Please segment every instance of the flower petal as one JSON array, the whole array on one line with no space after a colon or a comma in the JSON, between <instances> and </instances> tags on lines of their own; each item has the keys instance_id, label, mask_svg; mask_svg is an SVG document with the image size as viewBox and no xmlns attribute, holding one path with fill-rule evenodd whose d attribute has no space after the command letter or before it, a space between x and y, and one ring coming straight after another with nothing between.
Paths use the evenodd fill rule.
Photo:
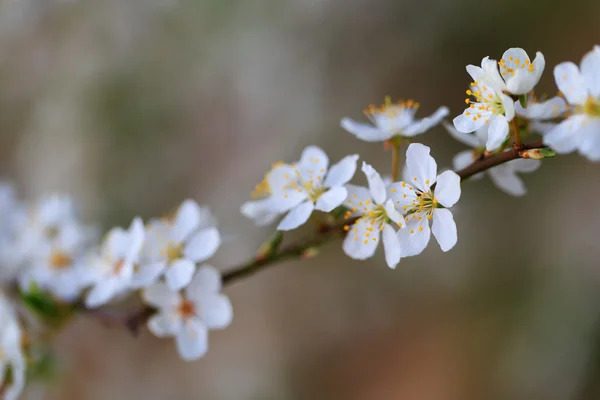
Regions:
<instances>
[{"instance_id":1,"label":"flower petal","mask_svg":"<svg viewBox=\"0 0 600 400\"><path fill-rule=\"evenodd\" d=\"M545 59L542 53L537 52L535 60L530 65L530 59L524 50L519 48L515 48L507 50L503 58L504 61L501 67L502 73L507 85L507 90L511 93L517 95L525 94L532 90L538 82L545 67Z\"/></svg>"},{"instance_id":2,"label":"flower petal","mask_svg":"<svg viewBox=\"0 0 600 400\"><path fill-rule=\"evenodd\" d=\"M315 171L315 175L321 173L324 177L326 170L327 172L329 162L328 157L324 151L320 148L316 146L307 146L303 151L299 162L297 166L300 170L308 170Z\"/></svg>"},{"instance_id":3,"label":"flower petal","mask_svg":"<svg viewBox=\"0 0 600 400\"><path fill-rule=\"evenodd\" d=\"M444 207L451 207L459 200L461 193L460 177L453 171L445 171L437 177L437 182L434 195Z\"/></svg>"},{"instance_id":4,"label":"flower petal","mask_svg":"<svg viewBox=\"0 0 600 400\"><path fill-rule=\"evenodd\" d=\"M137 269L133 274L130 282L130 286L134 289L138 289L146 287L156 282L159 277L166 267L166 263L162 262L156 262L154 263L148 263L140 264Z\"/></svg>"},{"instance_id":5,"label":"flower petal","mask_svg":"<svg viewBox=\"0 0 600 400\"><path fill-rule=\"evenodd\" d=\"M477 118L471 114L472 110L471 108L466 108L462 114L458 116L453 119L453 123L455 127L459 132L466 133L470 133L475 131L479 129L485 125L485 117Z\"/></svg>"},{"instance_id":6,"label":"flower petal","mask_svg":"<svg viewBox=\"0 0 600 400\"><path fill-rule=\"evenodd\" d=\"M575 115L568 118L560 123L543 137L544 144L549 146L558 153L569 153L578 148L583 139L582 135L580 133L582 127L587 119L586 115Z\"/></svg>"},{"instance_id":7,"label":"flower petal","mask_svg":"<svg viewBox=\"0 0 600 400\"><path fill-rule=\"evenodd\" d=\"M448 123L443 123L444 126L448 132L453 138L466 145L470 147L475 148L484 145L484 143L480 143L480 139L476 135L469 133L462 132L458 130L453 126Z\"/></svg>"},{"instance_id":8,"label":"flower petal","mask_svg":"<svg viewBox=\"0 0 600 400\"><path fill-rule=\"evenodd\" d=\"M600 97L600 47L596 46L593 50L587 53L583 58L581 64L581 74L582 76L588 91L591 96L598 98Z\"/></svg>"},{"instance_id":9,"label":"flower petal","mask_svg":"<svg viewBox=\"0 0 600 400\"><path fill-rule=\"evenodd\" d=\"M134 262L137 258L143 246L145 238L145 228L141 218L136 217L132 222L128 230L128 238L129 244L127 252L126 257L127 262Z\"/></svg>"},{"instance_id":10,"label":"flower petal","mask_svg":"<svg viewBox=\"0 0 600 400\"><path fill-rule=\"evenodd\" d=\"M155 336L160 338L164 338L176 335L180 328L181 324L181 320L174 315L161 313L151 317L147 324L148 330Z\"/></svg>"},{"instance_id":11,"label":"flower petal","mask_svg":"<svg viewBox=\"0 0 600 400\"><path fill-rule=\"evenodd\" d=\"M393 132L387 132L380 129L369 124L359 123L349 118L344 118L341 122L341 127L354 135L359 139L369 142L377 142L384 141L390 139L394 135Z\"/></svg>"},{"instance_id":12,"label":"flower petal","mask_svg":"<svg viewBox=\"0 0 600 400\"><path fill-rule=\"evenodd\" d=\"M185 288L186 297L191 300L196 301L206 294L211 295L218 294L221 290L222 287L221 274L212 266L205 264L200 266L189 285Z\"/></svg>"},{"instance_id":13,"label":"flower petal","mask_svg":"<svg viewBox=\"0 0 600 400\"><path fill-rule=\"evenodd\" d=\"M362 169L367 179L369 186L369 190L372 197L376 204L383 204L386 199L386 188L384 183L379 173L370 165L363 161Z\"/></svg>"},{"instance_id":14,"label":"flower petal","mask_svg":"<svg viewBox=\"0 0 600 400\"><path fill-rule=\"evenodd\" d=\"M600 118L590 118L590 121L586 125L582 127L580 134L583 138L579 148L580 153L585 156L592 161L600 161Z\"/></svg>"},{"instance_id":15,"label":"flower petal","mask_svg":"<svg viewBox=\"0 0 600 400\"><path fill-rule=\"evenodd\" d=\"M451 212L446 209L436 209L433 213L433 218L432 231L442 250L442 251L446 252L455 246L457 242L457 229Z\"/></svg>"},{"instance_id":16,"label":"flower petal","mask_svg":"<svg viewBox=\"0 0 600 400\"><path fill-rule=\"evenodd\" d=\"M428 117L415 121L403 130L402 134L407 137L411 137L425 132L437 125L449 114L449 110L446 106L442 106L437 109L433 114Z\"/></svg>"},{"instance_id":17,"label":"flower petal","mask_svg":"<svg viewBox=\"0 0 600 400\"><path fill-rule=\"evenodd\" d=\"M351 180L354 175L356 171L356 166L359 156L355 154L356 155L350 155L345 157L340 161L332 166L329 171L323 183L324 186L330 188L336 186L341 186L345 184Z\"/></svg>"},{"instance_id":18,"label":"flower petal","mask_svg":"<svg viewBox=\"0 0 600 400\"><path fill-rule=\"evenodd\" d=\"M400 261L402 253L401 248L400 242L396 234L396 231L388 223L383 225L382 237L383 245L385 253L385 258L387 263L390 268L394 269Z\"/></svg>"},{"instance_id":19,"label":"flower petal","mask_svg":"<svg viewBox=\"0 0 600 400\"><path fill-rule=\"evenodd\" d=\"M485 75L482 80L483 80L482 84L487 84L491 85L495 92L501 92L506 90L506 84L504 80L500 74L497 61L486 56L482 61L482 70L484 71Z\"/></svg>"},{"instance_id":20,"label":"flower petal","mask_svg":"<svg viewBox=\"0 0 600 400\"><path fill-rule=\"evenodd\" d=\"M200 262L212 257L219 247L221 243L221 238L218 229L213 227L214 228L206 228L199 231L190 238L183 249L183 256L187 259L194 262Z\"/></svg>"},{"instance_id":21,"label":"flower petal","mask_svg":"<svg viewBox=\"0 0 600 400\"><path fill-rule=\"evenodd\" d=\"M502 102L502 106L504 109L504 114L507 120L508 121L512 121L515 115L515 111L513 99L505 94L501 94L500 97Z\"/></svg>"},{"instance_id":22,"label":"flower petal","mask_svg":"<svg viewBox=\"0 0 600 400\"><path fill-rule=\"evenodd\" d=\"M171 238L177 242L181 242L191 234L195 230L198 228L200 221L200 207L194 200L188 199L181 204L178 210L173 223Z\"/></svg>"},{"instance_id":23,"label":"flower petal","mask_svg":"<svg viewBox=\"0 0 600 400\"><path fill-rule=\"evenodd\" d=\"M371 195L368 188L354 185L350 184L346 184L345 187L347 191L347 199L344 205L349 208L358 215L362 215L366 213L371 210L374 206Z\"/></svg>"},{"instance_id":24,"label":"flower petal","mask_svg":"<svg viewBox=\"0 0 600 400\"><path fill-rule=\"evenodd\" d=\"M378 245L380 232L379 225L370 223L371 220L364 217L358 220L350 229L343 243L343 250L350 258L361 260L371 258L375 252Z\"/></svg>"},{"instance_id":25,"label":"flower petal","mask_svg":"<svg viewBox=\"0 0 600 400\"><path fill-rule=\"evenodd\" d=\"M321 195L317 200L315 207L318 210L325 212L329 212L339 206L343 204L347 197L347 190L342 186L338 186L330 189Z\"/></svg>"},{"instance_id":26,"label":"flower petal","mask_svg":"<svg viewBox=\"0 0 600 400\"><path fill-rule=\"evenodd\" d=\"M519 172L528 173L533 172L539 168L542 164L540 160L526 159L519 159L508 162L507 165L515 171Z\"/></svg>"},{"instance_id":27,"label":"flower petal","mask_svg":"<svg viewBox=\"0 0 600 400\"><path fill-rule=\"evenodd\" d=\"M278 195L274 195L270 198L270 202L275 212L282 214L296 207L308 198L308 194L303 190L287 190L286 193Z\"/></svg>"},{"instance_id":28,"label":"flower petal","mask_svg":"<svg viewBox=\"0 0 600 400\"><path fill-rule=\"evenodd\" d=\"M428 220L425 216L420 219L409 217L406 229L402 229L397 232L397 235L401 245L403 258L418 255L427 247L431 232L429 226Z\"/></svg>"},{"instance_id":29,"label":"flower petal","mask_svg":"<svg viewBox=\"0 0 600 400\"><path fill-rule=\"evenodd\" d=\"M505 116L501 115L495 115L490 122L488 133L488 140L486 144L486 149L489 151L493 151L499 148L508 136L509 132L509 127L508 122Z\"/></svg>"},{"instance_id":30,"label":"flower petal","mask_svg":"<svg viewBox=\"0 0 600 400\"><path fill-rule=\"evenodd\" d=\"M519 101L514 102L515 110L517 114L529 119L544 120L557 118L564 114L566 110L566 103L563 98L556 96L551 99L540 103L532 102L528 104L526 109L522 107Z\"/></svg>"},{"instance_id":31,"label":"flower petal","mask_svg":"<svg viewBox=\"0 0 600 400\"><path fill-rule=\"evenodd\" d=\"M288 231L296 228L302 225L308 220L314 209L314 204L310 201L305 201L305 202L292 209L282 220L278 225L277 230Z\"/></svg>"},{"instance_id":32,"label":"flower petal","mask_svg":"<svg viewBox=\"0 0 600 400\"><path fill-rule=\"evenodd\" d=\"M431 185L435 182L437 171L437 165L433 157L430 156L430 148L424 145L417 143L411 143L408 148L406 154L407 173L411 179L410 184L414 185L422 191L428 191Z\"/></svg>"},{"instance_id":33,"label":"flower petal","mask_svg":"<svg viewBox=\"0 0 600 400\"><path fill-rule=\"evenodd\" d=\"M103 305L107 303L120 291L124 289L124 285L118 279L114 278L106 278L93 286L87 295L85 300L85 304L87 308L96 308Z\"/></svg>"},{"instance_id":34,"label":"flower petal","mask_svg":"<svg viewBox=\"0 0 600 400\"><path fill-rule=\"evenodd\" d=\"M222 329L226 327L231 323L233 316L233 312L231 303L227 296L219 294L202 295L197 301L198 305L200 319L205 323L208 329Z\"/></svg>"},{"instance_id":35,"label":"flower petal","mask_svg":"<svg viewBox=\"0 0 600 400\"><path fill-rule=\"evenodd\" d=\"M257 226L265 226L270 224L281 214L274 210L274 206L270 197L254 201L249 201L245 203L241 206L240 211L244 216L253 220Z\"/></svg>"},{"instance_id":36,"label":"flower petal","mask_svg":"<svg viewBox=\"0 0 600 400\"><path fill-rule=\"evenodd\" d=\"M205 355L208 349L208 331L206 326L198 319L188 319L176 335L176 343L179 355L186 361L192 361L200 358Z\"/></svg>"},{"instance_id":37,"label":"flower petal","mask_svg":"<svg viewBox=\"0 0 600 400\"><path fill-rule=\"evenodd\" d=\"M192 261L184 259L179 259L174 261L169 265L167 267L164 275L166 283L171 290L177 291L183 289L190 282L195 271L195 265Z\"/></svg>"},{"instance_id":38,"label":"flower petal","mask_svg":"<svg viewBox=\"0 0 600 400\"><path fill-rule=\"evenodd\" d=\"M506 193L515 196L521 196L526 193L526 189L521 179L517 175L515 171L507 163L490 169L488 171L490 178L496 187L497 187Z\"/></svg>"},{"instance_id":39,"label":"flower petal","mask_svg":"<svg viewBox=\"0 0 600 400\"><path fill-rule=\"evenodd\" d=\"M565 62L556 66L554 70L554 75L557 86L570 104L576 104L583 105L587 98L588 94L585 81L578 68L573 62Z\"/></svg>"},{"instance_id":40,"label":"flower petal","mask_svg":"<svg viewBox=\"0 0 600 400\"><path fill-rule=\"evenodd\" d=\"M170 289L166 284L161 282L152 285L146 288L142 292L142 298L145 303L156 308L163 310L170 310L178 305L181 300L179 293Z\"/></svg>"},{"instance_id":41,"label":"flower petal","mask_svg":"<svg viewBox=\"0 0 600 400\"><path fill-rule=\"evenodd\" d=\"M390 200L387 200L384 206L387 217L395 224L392 225L395 225L401 228L405 227L404 220L404 218L401 213L396 210L393 200L389 199Z\"/></svg>"},{"instance_id":42,"label":"flower petal","mask_svg":"<svg viewBox=\"0 0 600 400\"><path fill-rule=\"evenodd\" d=\"M474 162L473 151L469 150L465 150L456 154L453 159L453 166L455 170L460 170L469 166ZM481 174L477 174L478 178L477 179L481 178ZM476 177L474 175L471 179Z\"/></svg>"},{"instance_id":43,"label":"flower petal","mask_svg":"<svg viewBox=\"0 0 600 400\"><path fill-rule=\"evenodd\" d=\"M411 206L417 197L414 188L408 183L403 181L390 184L388 188L389 195L393 202L397 210L404 211L410 206Z\"/></svg>"}]
</instances>

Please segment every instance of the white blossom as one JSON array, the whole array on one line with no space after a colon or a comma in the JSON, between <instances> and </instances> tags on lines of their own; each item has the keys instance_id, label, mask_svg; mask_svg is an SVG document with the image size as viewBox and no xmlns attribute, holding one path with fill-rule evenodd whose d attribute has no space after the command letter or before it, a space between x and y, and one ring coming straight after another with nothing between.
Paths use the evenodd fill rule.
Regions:
<instances>
[{"instance_id":1,"label":"white blossom","mask_svg":"<svg viewBox=\"0 0 600 400\"><path fill-rule=\"evenodd\" d=\"M540 160L525 159L516 159L491 168L486 171L495 186L507 193L514 196L521 196L526 193L526 189L522 180L518 177L517 173L522 172L534 172L541 164ZM445 124L446 130L457 140L473 148L472 150L467 150L459 152L453 159L453 166L455 170L463 169L479 159L485 153L485 144L487 140L487 126L484 126L476 131L474 135L460 132L455 129L450 124ZM470 178L475 180L483 178L484 172L475 175Z\"/></svg>"},{"instance_id":2,"label":"white blossom","mask_svg":"<svg viewBox=\"0 0 600 400\"><path fill-rule=\"evenodd\" d=\"M371 123L368 124L357 122L349 118L342 119L341 126L346 130L362 140L369 142L375 142L386 141L396 137L413 137L423 133L440 123L449 113L448 108L443 106L437 109L431 116L421 119L415 119L415 115L419 107L419 103L410 100L397 103L392 103L390 99L386 97L386 103L378 107L374 105L369 106L364 112Z\"/></svg>"},{"instance_id":3,"label":"white blossom","mask_svg":"<svg viewBox=\"0 0 600 400\"><path fill-rule=\"evenodd\" d=\"M515 95L520 95L525 94L531 91L539 81L544 70L545 66L545 58L541 52L536 52L536 57L532 62L526 52L520 48L511 48L506 51L499 62L500 72L505 84L501 89Z\"/></svg>"},{"instance_id":4,"label":"white blossom","mask_svg":"<svg viewBox=\"0 0 600 400\"><path fill-rule=\"evenodd\" d=\"M573 62L565 62L556 66L554 70L554 76L558 87L572 108L572 114L544 136L544 143L559 153L569 153L577 150L592 161L600 161L600 46L595 46L593 50L584 56L579 69Z\"/></svg>"},{"instance_id":5,"label":"white blossom","mask_svg":"<svg viewBox=\"0 0 600 400\"><path fill-rule=\"evenodd\" d=\"M515 117L514 101L502 91L507 87L498 70L496 61L485 57L482 61L482 66L467 65L466 69L473 79L470 89L466 92L469 96L473 96L474 100L467 98L466 102L469 106L464 112L453 120L454 125L459 132L466 133L471 133L481 128L485 125L489 125L486 145L487 151L493 151L500 147L509 135L509 122Z\"/></svg>"},{"instance_id":6,"label":"white blossom","mask_svg":"<svg viewBox=\"0 0 600 400\"><path fill-rule=\"evenodd\" d=\"M2 293L0 293L0 384L2 400L15 400L19 398L24 386L25 382L26 361L22 349L22 334L16 317L12 307ZM10 376L10 382L2 381L8 376Z\"/></svg>"},{"instance_id":7,"label":"white blossom","mask_svg":"<svg viewBox=\"0 0 600 400\"><path fill-rule=\"evenodd\" d=\"M443 251L449 251L457 243L457 231L453 216L449 209L459 200L461 192L460 178L454 171L446 171L437 176L437 165L430 153L429 147L419 144L410 144L406 153L407 174L410 178L410 183L404 182L393 183L390 187L390 195L395 204L406 214L406 229L402 229L397 233L403 250L403 257L413 256L421 253L429 243L430 234L429 219L433 220L432 230L434 235Z\"/></svg>"},{"instance_id":8,"label":"white blossom","mask_svg":"<svg viewBox=\"0 0 600 400\"><path fill-rule=\"evenodd\" d=\"M183 294L170 290L168 286L162 283L158 283L148 287L143 292L143 298L146 303L158 309L158 313L148 321L148 327L151 332L158 337L175 337L178 351L181 357L187 361L195 360L203 356L208 351L208 330L225 328L230 324L233 316L232 306L228 298L221 293L221 276L215 268L207 265L199 267L193 279L185 289Z\"/></svg>"},{"instance_id":9,"label":"white blossom","mask_svg":"<svg viewBox=\"0 0 600 400\"><path fill-rule=\"evenodd\" d=\"M221 237L214 220L208 208L199 206L194 200L186 200L182 204L173 218L153 222L148 225L144 245L139 263L134 266L135 271L132 280L132 287L144 287L154 282L163 273L167 284L173 290L180 290L190 282L196 269L196 264L206 260L214 255L221 243Z\"/></svg>"},{"instance_id":10,"label":"white blossom","mask_svg":"<svg viewBox=\"0 0 600 400\"><path fill-rule=\"evenodd\" d=\"M345 186L348 191L348 196L345 206L351 210L349 216L359 216L358 220L351 226L347 227L348 233L343 244L343 249L346 254L354 259L362 260L370 258L374 255L381 239L384 247L386 262L390 268L395 268L399 262L402 255L402 250L394 226L404 228L405 226L401 213L396 210L394 203L390 198L391 194L380 175L372 166L363 162L362 170L366 175L369 188L349 184Z\"/></svg>"},{"instance_id":11,"label":"white blossom","mask_svg":"<svg viewBox=\"0 0 600 400\"><path fill-rule=\"evenodd\" d=\"M135 218L127 231L120 228L113 228L107 235L100 252L92 262L93 274L93 285L86 297L85 304L87 308L94 308L105 304L118 295L126 291L130 288L134 265L138 260L139 254L144 242L144 224L140 218Z\"/></svg>"},{"instance_id":12,"label":"white blossom","mask_svg":"<svg viewBox=\"0 0 600 400\"><path fill-rule=\"evenodd\" d=\"M347 192L344 186L353 176L356 170L357 155L348 155L328 169L329 159L322 149L315 146L308 146L302 153L300 161L294 164L278 164L266 175L265 179L257 188L265 193L265 198L245 203L241 209L242 213L260 223L270 222L283 213L287 213L276 229L285 231L295 229L306 222L314 210L329 212L341 205L346 198Z\"/></svg>"}]
</instances>

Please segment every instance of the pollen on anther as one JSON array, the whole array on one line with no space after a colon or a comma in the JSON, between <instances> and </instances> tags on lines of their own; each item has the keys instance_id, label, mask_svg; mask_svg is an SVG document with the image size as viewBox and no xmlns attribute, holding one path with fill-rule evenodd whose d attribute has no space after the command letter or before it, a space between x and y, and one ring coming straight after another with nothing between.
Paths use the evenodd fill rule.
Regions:
<instances>
[{"instance_id":1,"label":"pollen on anther","mask_svg":"<svg viewBox=\"0 0 600 400\"><path fill-rule=\"evenodd\" d=\"M418 229L419 231L423 231L423 227L421 226L419 226Z\"/></svg>"},{"instance_id":2,"label":"pollen on anther","mask_svg":"<svg viewBox=\"0 0 600 400\"><path fill-rule=\"evenodd\" d=\"M366 238L363 243L366 245L368 242L368 241Z\"/></svg>"},{"instance_id":3,"label":"pollen on anther","mask_svg":"<svg viewBox=\"0 0 600 400\"><path fill-rule=\"evenodd\" d=\"M411 229L410 232L412 234L414 234L414 230Z\"/></svg>"},{"instance_id":4,"label":"pollen on anther","mask_svg":"<svg viewBox=\"0 0 600 400\"><path fill-rule=\"evenodd\" d=\"M346 225L345 224L344 229L345 231L349 231L350 230L350 226Z\"/></svg>"}]
</instances>

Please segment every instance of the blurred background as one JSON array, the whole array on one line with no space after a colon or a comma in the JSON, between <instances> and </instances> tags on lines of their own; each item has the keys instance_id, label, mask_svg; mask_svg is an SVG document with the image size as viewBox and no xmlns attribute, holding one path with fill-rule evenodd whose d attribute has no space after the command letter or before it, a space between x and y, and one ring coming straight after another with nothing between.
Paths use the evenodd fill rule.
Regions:
<instances>
[{"instance_id":1,"label":"blurred background","mask_svg":"<svg viewBox=\"0 0 600 400\"><path fill-rule=\"evenodd\" d=\"M230 241L218 252L213 264L224 270L248 258L272 230L256 228L237 211L273 161L295 161L306 144L322 145L333 162L355 151L378 169L390 172L390 156L380 144L361 143L338 126L343 115L360 119L365 105L383 102L384 96L421 101L421 117L446 104L454 117L464 109L465 90L470 80L463 67L488 55L497 60L508 47L523 47L531 55L538 49L546 55L547 68L537 93L555 94L552 66L569 59L576 62L600 40L600 1L506 0L501 2L426 0L2 0L0 4L0 178L14 181L27 199L55 190L74 194L86 219L107 227L127 224L135 214L146 218L166 213L188 196L211 206ZM345 399L461 400L496 399L591 400L600 398L600 276L598 261L600 214L594 207L599 191L600 166L574 155L548 160L536 174L523 176L530 194L519 200L496 190L488 180L466 185L455 215L459 230L459 245L445 255L433 243L420 257L404 259L395 272L385 266L382 253L368 262L356 262L344 256L340 244L328 244L317 259L285 263L226 288L234 305L235 319L229 329L211 333L209 355L193 364L180 361L172 340L158 340L146 332L134 339L124 330L105 328L96 321L80 318L57 338L60 378L47 386L34 386L26 394L27 399ZM465 148L439 127L418 139L430 146L439 166L450 166L452 155ZM291 233L289 241L310 231Z\"/></svg>"}]
</instances>

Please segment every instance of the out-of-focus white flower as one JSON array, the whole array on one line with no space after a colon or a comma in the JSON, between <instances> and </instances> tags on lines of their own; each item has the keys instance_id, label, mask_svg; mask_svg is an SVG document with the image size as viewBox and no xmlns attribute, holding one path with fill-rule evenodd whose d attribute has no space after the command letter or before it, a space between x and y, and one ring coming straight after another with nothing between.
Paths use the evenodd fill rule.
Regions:
<instances>
[{"instance_id":1,"label":"out-of-focus white flower","mask_svg":"<svg viewBox=\"0 0 600 400\"><path fill-rule=\"evenodd\" d=\"M498 70L496 61L485 57L482 61L482 67L469 65L465 68L474 80L471 84L472 89L467 90L467 94L474 97L474 101L467 97L466 102L470 106L463 111L465 112L453 119L454 125L459 132L470 133L482 128L485 124L489 124L486 147L488 151L496 150L507 139L509 132L509 123L514 117L515 113L513 100L502 92L506 86Z\"/></svg>"},{"instance_id":2,"label":"out-of-focus white flower","mask_svg":"<svg viewBox=\"0 0 600 400\"><path fill-rule=\"evenodd\" d=\"M132 287L144 287L154 282L163 273L167 284L173 290L180 290L190 282L196 269L196 264L212 257L220 245L221 237L218 229L214 226L215 222L208 208L199 206L194 200L186 200L182 204L173 218L153 222L148 225L140 262L134 266L134 274L132 280Z\"/></svg>"},{"instance_id":3,"label":"out-of-focus white flower","mask_svg":"<svg viewBox=\"0 0 600 400\"><path fill-rule=\"evenodd\" d=\"M512 94L517 95L525 94L531 91L539 81L544 70L545 66L545 58L541 52L536 52L536 58L531 62L527 53L522 48L509 48L503 55L501 59L498 63L502 77L505 83L505 88L500 88Z\"/></svg>"},{"instance_id":4,"label":"out-of-focus white flower","mask_svg":"<svg viewBox=\"0 0 600 400\"><path fill-rule=\"evenodd\" d=\"M365 174L369 184L368 188L349 184L345 186L348 191L348 197L345 205L352 210L351 215L360 217L353 225L347 227L348 233L343 244L343 251L353 259L364 260L373 256L380 242L380 235L384 246L386 262L390 268L395 268L399 262L402 255L402 249L398 240L394 226L405 227L402 215L396 209L384 182L379 173L371 166L363 162L362 170Z\"/></svg>"},{"instance_id":5,"label":"out-of-focus white flower","mask_svg":"<svg viewBox=\"0 0 600 400\"><path fill-rule=\"evenodd\" d=\"M413 256L421 253L427 245L430 237L429 219L433 219L432 230L442 250L447 252L457 243L457 230L452 214L448 209L454 205L459 199L461 193L460 178L454 171L446 171L437 176L437 165L430 153L429 147L419 144L410 144L406 153L407 175L411 177L410 183L404 182L393 183L390 187L390 195L395 204L406 214L406 229L399 230L398 235L403 251L403 257ZM431 187L435 184L435 188Z\"/></svg>"},{"instance_id":6,"label":"out-of-focus white flower","mask_svg":"<svg viewBox=\"0 0 600 400\"><path fill-rule=\"evenodd\" d=\"M22 334L12 307L0 292L0 394L3 400L14 400L18 399L23 389L25 382L25 378L26 362L22 350L21 338ZM7 377L10 377L10 381L6 382L2 381Z\"/></svg>"},{"instance_id":7,"label":"out-of-focus white flower","mask_svg":"<svg viewBox=\"0 0 600 400\"><path fill-rule=\"evenodd\" d=\"M526 159L516 159L486 170L494 185L503 191L514 196L521 196L526 193L526 189L522 180L518 177L517 173L522 172L534 172L541 164L540 160ZM473 148L472 150L467 150L459 152L453 159L453 165L455 170L459 170L468 166L480 158L485 151L485 144L487 140L487 126L482 127L473 134L469 134L460 132L450 125L445 123L446 130L457 140ZM471 179L478 179L482 178L484 173L480 173L471 177Z\"/></svg>"},{"instance_id":8,"label":"out-of-focus white flower","mask_svg":"<svg viewBox=\"0 0 600 400\"><path fill-rule=\"evenodd\" d=\"M139 253L143 245L145 232L143 221L139 218L135 218L127 231L120 228L114 228L108 233L101 250L101 254L92 261L93 275L93 285L86 297L85 304L87 308L94 308L105 304L118 295L124 292L130 288L134 265L138 260Z\"/></svg>"},{"instance_id":9,"label":"out-of-focus white flower","mask_svg":"<svg viewBox=\"0 0 600 400\"><path fill-rule=\"evenodd\" d=\"M385 141L397 136L402 137L413 137L425 132L438 124L448 115L449 111L447 107L440 107L431 116L421 119L415 119L415 115L419 107L419 103L410 100L397 103L392 103L388 96L386 103L378 107L374 105L369 106L364 112L372 124L359 123L349 118L342 119L341 126L346 130L362 140L369 142L376 142Z\"/></svg>"},{"instance_id":10,"label":"out-of-focus white flower","mask_svg":"<svg viewBox=\"0 0 600 400\"><path fill-rule=\"evenodd\" d=\"M167 285L159 283L150 286L143 291L142 297L146 303L158 309L158 314L152 317L148 322L148 327L151 332L158 337L175 337L178 351L181 357L187 361L198 359L206 353L208 348L208 330L225 328L230 324L233 316L232 306L228 298L221 293L221 276L217 270L210 266L204 265L199 267L197 272L191 282L186 288L183 295L175 291L171 291Z\"/></svg>"},{"instance_id":11,"label":"out-of-focus white flower","mask_svg":"<svg viewBox=\"0 0 600 400\"><path fill-rule=\"evenodd\" d=\"M87 255L91 241L95 238L95 230L87 226L81 224L76 215L71 199L63 196L50 196L41 199L39 203L29 212L24 230L19 236L18 245L15 251L20 252L25 264L23 270L18 279L22 291L28 291L32 283L66 301L74 300L80 293L83 288L89 284L91 276L89 272Z\"/></svg>"},{"instance_id":12,"label":"out-of-focus white flower","mask_svg":"<svg viewBox=\"0 0 600 400\"><path fill-rule=\"evenodd\" d=\"M19 250L18 237L23 228L26 218L26 213L25 208L17 198L14 188L7 183L0 182L0 281L7 281L15 278L22 263L23 253Z\"/></svg>"},{"instance_id":13,"label":"out-of-focus white flower","mask_svg":"<svg viewBox=\"0 0 600 400\"><path fill-rule=\"evenodd\" d=\"M526 108L523 108L519 101L515 101L515 108L516 114L532 121L541 121L553 119L561 117L565 112L567 108L566 103L561 97L557 96L547 100L539 102L534 96L529 96L527 101Z\"/></svg>"},{"instance_id":14,"label":"out-of-focus white flower","mask_svg":"<svg viewBox=\"0 0 600 400\"><path fill-rule=\"evenodd\" d=\"M544 143L559 153L569 153L577 150L592 161L600 161L600 46L595 46L593 50L583 57L580 68L572 62L565 62L555 66L554 73L557 86L573 109L571 115L544 136Z\"/></svg>"},{"instance_id":15,"label":"out-of-focus white flower","mask_svg":"<svg viewBox=\"0 0 600 400\"><path fill-rule=\"evenodd\" d=\"M243 214L259 222L270 222L280 214L287 213L278 226L278 230L289 230L294 229L305 223L315 209L324 212L329 212L342 204L346 197L347 193L344 185L354 176L358 155L349 155L328 169L329 160L323 150L315 146L308 146L303 152L299 162L291 165L285 164L278 164L268 173L264 181L258 186L268 197L255 201L245 203L241 209Z\"/></svg>"}]
</instances>

